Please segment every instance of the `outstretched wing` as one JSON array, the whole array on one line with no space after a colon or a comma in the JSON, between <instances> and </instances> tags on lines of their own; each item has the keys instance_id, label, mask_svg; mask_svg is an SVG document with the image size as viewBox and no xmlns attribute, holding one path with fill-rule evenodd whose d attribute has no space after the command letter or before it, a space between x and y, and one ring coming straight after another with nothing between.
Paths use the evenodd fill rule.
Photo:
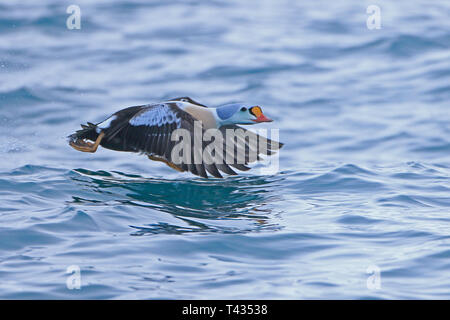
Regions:
<instances>
[{"instance_id":1,"label":"outstretched wing","mask_svg":"<svg viewBox=\"0 0 450 320\"><path fill-rule=\"evenodd\" d=\"M246 154L247 164L252 162L248 153L252 152L257 154L256 160L260 160L259 155L271 155L281 148L284 144L280 142L272 140L257 134L252 131L237 125L233 124L220 127L220 129L224 137L228 128L232 130L236 133L236 141L241 141L245 142L245 151L239 150L236 152L243 152ZM187 102L199 106L203 107L208 108L207 106L200 103L187 96L181 97L170 99L170 101L176 101ZM256 146L254 143L250 143L250 141L257 141ZM240 166L243 169L245 167Z\"/></svg>"},{"instance_id":2,"label":"outstretched wing","mask_svg":"<svg viewBox=\"0 0 450 320\"><path fill-rule=\"evenodd\" d=\"M139 152L163 158L169 162L175 164L183 170L207 178L207 172L216 177L222 177L220 171L229 174L237 175L218 155L216 163L203 159L204 151L209 143L200 139L200 144L195 144L194 129L196 119L188 113L184 111L179 107L179 103L174 101L151 105L127 108L118 112L111 117L107 128L101 128L101 123L99 127L106 134L101 145L114 150ZM172 152L176 144L185 142L171 139L173 134L178 129L184 129L184 132L188 134L190 143L185 146L191 149L186 154L191 155L188 157L178 157L174 159ZM204 130L200 126L199 133L203 136ZM235 168L241 169L240 165Z\"/></svg>"}]
</instances>

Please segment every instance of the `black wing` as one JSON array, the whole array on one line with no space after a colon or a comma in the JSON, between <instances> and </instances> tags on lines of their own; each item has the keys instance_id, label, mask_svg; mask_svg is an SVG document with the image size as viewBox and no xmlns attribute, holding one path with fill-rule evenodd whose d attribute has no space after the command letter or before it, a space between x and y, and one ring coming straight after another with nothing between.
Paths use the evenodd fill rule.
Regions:
<instances>
[{"instance_id":1,"label":"black wing","mask_svg":"<svg viewBox=\"0 0 450 320\"><path fill-rule=\"evenodd\" d=\"M165 102L165 103L127 108L116 113L112 117L109 127L101 130L106 134L101 144L103 147L120 151L126 151L139 152L163 158L172 163L178 166L184 171L190 171L191 173L207 178L207 172L216 177L222 177L220 171L230 174L237 174L218 156L219 161L217 163L205 162L203 158L205 149L210 142L204 142L201 138L199 145L194 143L194 127L197 120L189 114L178 107L176 102ZM184 129L184 133L189 135L190 144L185 147L190 149L184 157L184 149L180 157L174 158L172 152L174 148L179 142L178 140L172 141L172 135L176 129ZM203 135L204 131L201 126L198 132Z\"/></svg>"}]
</instances>

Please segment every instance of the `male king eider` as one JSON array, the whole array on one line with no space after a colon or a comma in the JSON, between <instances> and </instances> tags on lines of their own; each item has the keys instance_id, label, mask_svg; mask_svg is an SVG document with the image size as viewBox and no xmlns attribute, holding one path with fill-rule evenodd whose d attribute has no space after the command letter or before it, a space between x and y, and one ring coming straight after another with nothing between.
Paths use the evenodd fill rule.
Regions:
<instances>
[{"instance_id":1,"label":"male king eider","mask_svg":"<svg viewBox=\"0 0 450 320\"><path fill-rule=\"evenodd\" d=\"M130 107L120 110L102 122L94 124L81 125L82 129L68 137L70 146L79 151L95 153L99 145L105 148L118 151L138 152L146 154L150 160L161 161L180 172L187 171L207 179L207 171L215 177L222 178L220 171L230 175L238 175L231 167L243 171L250 170L247 164L261 159L258 155L271 155L284 144L263 137L251 131L241 128L238 124L247 125L273 121L266 117L259 106L248 106L244 104L236 103L211 108L196 102L188 97L182 97L169 100L161 103ZM199 145L191 142L185 157L174 159L172 152L178 142L170 138L176 129L184 129L194 138L195 126L200 122L200 129L203 134L209 129L218 129L225 137L230 128L237 134L232 139L216 140L224 144L222 149L212 150L208 149L208 143L202 141ZM237 161L238 154L244 154L243 162ZM248 143L251 138L255 138L256 145ZM224 145L231 142L232 146L231 151ZM200 154L207 157L201 157L199 162L195 156ZM256 158L251 156L252 152L256 154ZM85 141L90 139L93 143Z\"/></svg>"}]
</instances>

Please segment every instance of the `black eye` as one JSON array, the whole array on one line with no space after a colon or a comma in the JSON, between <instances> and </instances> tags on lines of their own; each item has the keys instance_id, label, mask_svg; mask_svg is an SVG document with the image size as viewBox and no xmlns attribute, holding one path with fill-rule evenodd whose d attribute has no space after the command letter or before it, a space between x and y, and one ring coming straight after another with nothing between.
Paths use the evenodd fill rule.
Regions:
<instances>
[{"instance_id":1,"label":"black eye","mask_svg":"<svg viewBox=\"0 0 450 320\"><path fill-rule=\"evenodd\" d=\"M247 109L246 107L242 107L240 110L244 112L248 110Z\"/></svg>"}]
</instances>

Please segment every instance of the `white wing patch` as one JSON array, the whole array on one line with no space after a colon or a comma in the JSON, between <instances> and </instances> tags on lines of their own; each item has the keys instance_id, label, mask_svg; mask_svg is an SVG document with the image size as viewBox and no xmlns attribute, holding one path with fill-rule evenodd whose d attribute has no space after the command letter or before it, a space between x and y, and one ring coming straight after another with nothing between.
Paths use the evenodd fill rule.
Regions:
<instances>
[{"instance_id":1,"label":"white wing patch","mask_svg":"<svg viewBox=\"0 0 450 320\"><path fill-rule=\"evenodd\" d=\"M130 125L137 126L143 126L141 125L150 126L161 126L165 124L177 123L177 127L179 128L181 124L181 119L177 118L175 114L168 105L164 104L160 104L153 106L148 109L141 112L136 115L129 120Z\"/></svg>"},{"instance_id":2,"label":"white wing patch","mask_svg":"<svg viewBox=\"0 0 450 320\"><path fill-rule=\"evenodd\" d=\"M100 130L106 129L110 127L112 121L114 121L117 117L113 115L102 122L98 124L97 124L96 128L96 132L99 133L102 131Z\"/></svg>"}]
</instances>

